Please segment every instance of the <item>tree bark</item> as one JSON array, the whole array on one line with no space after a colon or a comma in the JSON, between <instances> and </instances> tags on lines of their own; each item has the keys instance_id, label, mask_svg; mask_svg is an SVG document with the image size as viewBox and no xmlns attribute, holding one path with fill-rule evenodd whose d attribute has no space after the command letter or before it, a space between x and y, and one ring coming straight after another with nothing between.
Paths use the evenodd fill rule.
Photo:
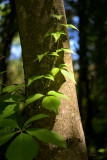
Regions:
<instances>
[{"instance_id":1,"label":"tree bark","mask_svg":"<svg viewBox=\"0 0 107 160\"><path fill-rule=\"evenodd\" d=\"M68 31L62 27L68 35L66 36L61 36L61 40L57 45L53 43L53 38L44 39L44 35L48 32L52 31L56 31L57 25L56 20L49 16L54 13L57 14L62 14L63 16L61 23L66 23L66 19L65 12L63 4L63 0L55 0L54 2L49 0L31 0L30 2L27 0L26 1L16 0L16 8L18 17L19 29L21 41L24 70L25 78L25 82L27 82L28 78L36 74L37 75L45 74L49 73L49 72L52 67L52 65L46 57L40 63L36 62L37 63L32 63L38 54L42 54L48 51L54 51L58 47L70 48L69 41ZM61 149L57 147L41 144L40 152L36 158L38 160L65 160L87 160L87 156L84 135L79 112L78 107L75 85L72 81L68 79L64 79L62 75L59 74L56 78L55 84L51 82L50 86L47 90L53 89L61 92L68 96L72 100L70 101L61 98L61 105L59 110L59 114L55 117L52 113L50 120L39 123L39 126L54 130L54 131L63 136L67 143L67 149ZM68 69L73 73L71 54L65 53L61 53L59 58L56 61L55 66L58 66L58 64L63 63L69 65ZM29 95L43 91L43 85L40 80L35 82L26 90L26 94ZM32 106L33 110L33 114L36 113L43 111L43 109L35 107ZM30 112L30 116L33 115ZM34 124L36 128L37 125ZM54 58L51 59L54 61ZM57 27L60 29L62 28Z\"/></svg>"}]
</instances>

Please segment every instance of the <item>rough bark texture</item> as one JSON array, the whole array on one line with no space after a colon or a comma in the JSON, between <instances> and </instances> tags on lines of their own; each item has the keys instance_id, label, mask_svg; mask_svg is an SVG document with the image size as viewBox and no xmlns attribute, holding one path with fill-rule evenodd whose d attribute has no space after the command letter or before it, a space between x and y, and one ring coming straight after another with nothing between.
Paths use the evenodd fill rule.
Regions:
<instances>
[{"instance_id":1,"label":"rough bark texture","mask_svg":"<svg viewBox=\"0 0 107 160\"><path fill-rule=\"evenodd\" d=\"M57 23L56 25L56 20L49 16L53 13L61 14L64 16L61 21L61 23L66 23L66 18L63 4L63 0L55 0L54 2L49 0L31 0L29 4L29 0L24 1L16 0L16 6L18 18L20 34L22 48L22 52L24 68L25 78L25 82L27 82L28 78L36 74L36 75L47 74L52 66L51 62L46 58L39 64L38 62L32 63L38 54L41 54L47 51L52 51L56 49L56 45L53 42L53 38L48 38L44 39L43 36L48 32L52 31L56 31ZM59 110L59 115L56 116L51 113L53 116L47 121L42 121L39 125L43 126L46 128L52 129L64 137L67 143L67 149L61 149L57 147L41 144L41 148L37 158L35 159L40 160L87 160L87 156L85 143L83 130L82 128L81 121L79 113L77 100L75 86L73 82L67 78L66 81L63 76L59 74L56 79L56 83L51 83L50 87L47 90L51 89L58 90L66 95L72 99L70 101L63 99ZM61 53L60 58L56 60L55 66L61 63L67 63L70 67L68 68L72 73L73 71L71 55L67 53ZM32 84L30 88L26 90L26 94L33 94L36 92L40 93L43 89L43 85L40 80ZM69 39L67 30L65 28L66 34L67 32L67 37L61 35L61 40L57 46L58 48L62 47L69 48ZM41 112L42 108L34 110L33 109L33 113ZM54 60L54 58L51 59Z\"/></svg>"}]
</instances>

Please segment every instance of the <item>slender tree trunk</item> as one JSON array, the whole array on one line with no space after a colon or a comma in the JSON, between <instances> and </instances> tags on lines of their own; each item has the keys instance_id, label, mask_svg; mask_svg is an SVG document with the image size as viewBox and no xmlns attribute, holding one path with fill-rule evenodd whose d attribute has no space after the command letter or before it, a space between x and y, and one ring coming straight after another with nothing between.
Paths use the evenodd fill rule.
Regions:
<instances>
[{"instance_id":1,"label":"slender tree trunk","mask_svg":"<svg viewBox=\"0 0 107 160\"><path fill-rule=\"evenodd\" d=\"M48 51L52 51L58 48L62 47L69 48L69 39L67 30L65 30L67 37L63 36L57 46L53 43L53 39L51 37L46 39L43 38L46 33L52 31L56 31L57 24L55 19L49 16L53 13L58 14L62 14L63 16L61 23L66 23L66 19L65 12L62 0L55 0L54 2L49 0L31 0L30 2L27 0L26 1L16 0L16 6L18 18L20 34L22 49L22 54L24 67L25 81L27 83L28 78L36 74L36 75L47 74L52 66L51 62L46 58L39 64L38 62L32 63L38 54L46 53L44 52ZM57 147L42 144L37 159L38 160L87 160L87 156L85 143L83 130L82 128L80 116L78 108L75 86L73 82L67 78L66 81L63 76L59 74L56 79L56 83L51 83L51 84L48 90L53 89L58 90L66 95L72 99L70 101L63 99L59 110L59 114L55 117L51 116L50 121L43 121L38 125L50 129L52 129L59 134L64 137L67 143L67 149L61 149ZM61 63L66 63L71 67L67 68L72 72L73 72L72 64L71 55L67 53L61 53L60 58L56 60L55 66ZM36 92L42 92L43 88L41 81L37 81L26 90L27 95L33 94ZM41 108L36 109L32 106L33 110L33 114L35 113L41 112ZM52 62L54 59L52 57Z\"/></svg>"}]
</instances>

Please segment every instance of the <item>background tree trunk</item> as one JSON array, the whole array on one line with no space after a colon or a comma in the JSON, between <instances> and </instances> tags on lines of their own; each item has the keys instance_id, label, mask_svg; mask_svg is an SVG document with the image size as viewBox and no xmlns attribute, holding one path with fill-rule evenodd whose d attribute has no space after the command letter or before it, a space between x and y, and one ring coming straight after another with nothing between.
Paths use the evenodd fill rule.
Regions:
<instances>
[{"instance_id":1,"label":"background tree trunk","mask_svg":"<svg viewBox=\"0 0 107 160\"><path fill-rule=\"evenodd\" d=\"M36 63L32 63L38 54L42 54L48 51L52 51L56 49L61 47L70 48L69 42L68 31L63 28L67 34L68 37L62 36L60 41L56 46L51 37L44 40L44 35L48 32L52 31L56 31L57 24L55 19L49 16L53 13L58 14L62 14L63 16L61 23L66 23L66 19L65 12L62 0L55 0L54 2L49 0L31 0L30 2L27 0L26 1L16 0L16 6L18 18L20 37L21 39L22 53L24 69L25 78L25 82L27 82L28 78L34 75L38 75L45 74L49 73L49 72L52 67L52 65L46 57L39 64L36 60ZM79 112L78 107L76 92L74 83L70 80L67 77L66 81L63 76L59 74L56 78L56 82L51 84L47 91L51 89L58 90L68 96L72 100L70 101L63 99L59 110L59 114L55 117L51 116L50 120L39 123L39 127L44 127L50 129L52 129L59 134L64 137L67 143L67 149L61 149L57 147L42 144L37 159L42 160L81 160L87 160L87 156L85 143L83 130L82 128L80 116ZM61 63L66 63L71 67L67 68L73 73L71 54L65 53L61 53L60 57L56 61L55 67L56 66ZM29 95L36 93L41 93L43 89L43 84L40 80L35 82L26 90L26 94ZM43 111L43 109L32 106L33 110L33 113L25 113L30 116L39 112ZM54 61L54 58L51 59Z\"/></svg>"}]
</instances>

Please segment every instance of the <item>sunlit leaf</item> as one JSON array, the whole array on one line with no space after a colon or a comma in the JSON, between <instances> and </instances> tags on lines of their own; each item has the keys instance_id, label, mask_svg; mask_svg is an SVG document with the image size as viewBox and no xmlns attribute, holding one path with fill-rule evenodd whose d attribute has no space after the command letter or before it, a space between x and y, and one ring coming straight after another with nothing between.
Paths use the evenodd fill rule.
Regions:
<instances>
[{"instance_id":1,"label":"sunlit leaf","mask_svg":"<svg viewBox=\"0 0 107 160\"><path fill-rule=\"evenodd\" d=\"M18 123L14 120L12 119L0 119L0 127L9 128L7 127L14 128L19 128L19 127Z\"/></svg>"},{"instance_id":2,"label":"sunlit leaf","mask_svg":"<svg viewBox=\"0 0 107 160\"><path fill-rule=\"evenodd\" d=\"M58 52L51 52L53 53L49 53L48 55L56 56L60 56L56 53Z\"/></svg>"},{"instance_id":3,"label":"sunlit leaf","mask_svg":"<svg viewBox=\"0 0 107 160\"><path fill-rule=\"evenodd\" d=\"M53 111L57 114L58 114L58 109L61 103L61 101L58 97L52 96L47 96L43 99L42 104L42 106L47 109Z\"/></svg>"},{"instance_id":4,"label":"sunlit leaf","mask_svg":"<svg viewBox=\"0 0 107 160\"><path fill-rule=\"evenodd\" d=\"M69 78L70 79L76 84L76 81L75 81L73 73L72 73L65 69L60 69L61 72L64 76Z\"/></svg>"},{"instance_id":5,"label":"sunlit leaf","mask_svg":"<svg viewBox=\"0 0 107 160\"><path fill-rule=\"evenodd\" d=\"M39 63L43 58L44 57L49 53L47 52L43 53L45 54L37 55L37 56L39 60Z\"/></svg>"},{"instance_id":6,"label":"sunlit leaf","mask_svg":"<svg viewBox=\"0 0 107 160\"><path fill-rule=\"evenodd\" d=\"M54 77L52 75L49 74L42 76L47 79L49 79L53 81L54 81Z\"/></svg>"},{"instance_id":7,"label":"sunlit leaf","mask_svg":"<svg viewBox=\"0 0 107 160\"><path fill-rule=\"evenodd\" d=\"M58 52L65 51L66 52L75 54L71 49L63 48L59 49L55 51Z\"/></svg>"},{"instance_id":8,"label":"sunlit leaf","mask_svg":"<svg viewBox=\"0 0 107 160\"><path fill-rule=\"evenodd\" d=\"M69 27L79 31L74 25L68 24L59 24L68 28Z\"/></svg>"},{"instance_id":9,"label":"sunlit leaf","mask_svg":"<svg viewBox=\"0 0 107 160\"><path fill-rule=\"evenodd\" d=\"M6 154L6 158L9 160L31 160L35 158L38 152L39 148L39 146L36 140L31 136L27 134L23 133L22 133L16 137L11 143L7 149Z\"/></svg>"},{"instance_id":10,"label":"sunlit leaf","mask_svg":"<svg viewBox=\"0 0 107 160\"><path fill-rule=\"evenodd\" d=\"M41 141L46 143L50 143L57 146L64 148L66 148L66 142L65 141L61 136L54 132L50 130L44 129L35 129L31 128L33 129L28 129L27 132L29 134L36 137L37 139Z\"/></svg>"},{"instance_id":11,"label":"sunlit leaf","mask_svg":"<svg viewBox=\"0 0 107 160\"><path fill-rule=\"evenodd\" d=\"M14 132L12 133L0 134L0 146L4 144L10 140L16 133Z\"/></svg>"},{"instance_id":12,"label":"sunlit leaf","mask_svg":"<svg viewBox=\"0 0 107 160\"><path fill-rule=\"evenodd\" d=\"M49 115L43 114L38 114L34 116L29 119L25 122L23 127L27 126L29 123L34 121L37 120L47 117L49 117Z\"/></svg>"},{"instance_id":13,"label":"sunlit leaf","mask_svg":"<svg viewBox=\"0 0 107 160\"><path fill-rule=\"evenodd\" d=\"M60 64L59 66L60 70L62 68L70 66L65 64L64 64Z\"/></svg>"},{"instance_id":14,"label":"sunlit leaf","mask_svg":"<svg viewBox=\"0 0 107 160\"><path fill-rule=\"evenodd\" d=\"M56 42L57 42L61 35L65 35L67 34L63 31L60 31L56 32L49 32L44 36L47 37L52 35L54 37L55 41Z\"/></svg>"},{"instance_id":15,"label":"sunlit leaf","mask_svg":"<svg viewBox=\"0 0 107 160\"><path fill-rule=\"evenodd\" d=\"M28 99L26 99L25 106L26 106L31 103L43 97L44 95L37 93L39 94L35 94L28 97Z\"/></svg>"},{"instance_id":16,"label":"sunlit leaf","mask_svg":"<svg viewBox=\"0 0 107 160\"><path fill-rule=\"evenodd\" d=\"M40 76L35 75L31 77L28 79L28 85L27 83L28 86L32 84L30 83L33 83L35 80L40 79L43 77L42 75Z\"/></svg>"},{"instance_id":17,"label":"sunlit leaf","mask_svg":"<svg viewBox=\"0 0 107 160\"><path fill-rule=\"evenodd\" d=\"M59 68L54 68L51 70L51 74L55 77L55 75L59 72Z\"/></svg>"},{"instance_id":18,"label":"sunlit leaf","mask_svg":"<svg viewBox=\"0 0 107 160\"><path fill-rule=\"evenodd\" d=\"M63 17L63 15L59 15L53 14L50 16L56 18L59 20Z\"/></svg>"},{"instance_id":19,"label":"sunlit leaf","mask_svg":"<svg viewBox=\"0 0 107 160\"><path fill-rule=\"evenodd\" d=\"M69 100L71 99L69 98L65 95L62 93L54 91L50 91L46 94L49 95L60 97L65 98Z\"/></svg>"}]
</instances>

